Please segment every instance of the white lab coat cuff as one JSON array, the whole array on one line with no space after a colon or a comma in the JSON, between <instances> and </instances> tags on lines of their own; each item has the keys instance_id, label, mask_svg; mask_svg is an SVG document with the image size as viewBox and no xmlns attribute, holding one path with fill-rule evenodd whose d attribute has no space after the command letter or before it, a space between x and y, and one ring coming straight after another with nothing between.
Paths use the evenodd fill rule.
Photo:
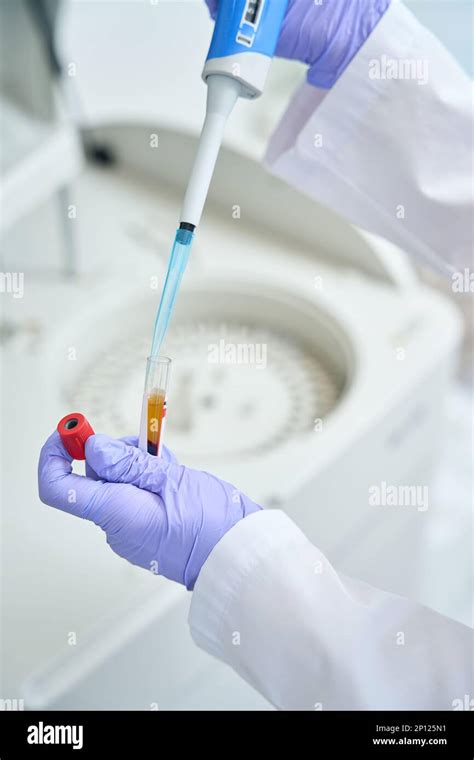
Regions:
<instances>
[{"instance_id":1,"label":"white lab coat cuff","mask_svg":"<svg viewBox=\"0 0 474 760\"><path fill-rule=\"evenodd\" d=\"M285 513L279 510L263 510L252 514L237 523L219 542L212 551L201 570L194 589L189 616L189 624L194 641L202 649L224 661L228 660L226 653L229 649L229 643L223 640L223 629L229 618L229 613L236 602L239 602L242 584L248 576L258 571L258 566L271 555L275 556L303 544L307 545L307 538Z\"/></svg>"}]
</instances>

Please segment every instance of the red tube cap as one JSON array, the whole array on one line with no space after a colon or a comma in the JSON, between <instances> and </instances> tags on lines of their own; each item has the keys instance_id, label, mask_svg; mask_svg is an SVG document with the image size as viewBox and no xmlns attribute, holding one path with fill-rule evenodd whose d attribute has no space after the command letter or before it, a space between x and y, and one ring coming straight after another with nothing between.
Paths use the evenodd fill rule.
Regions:
<instances>
[{"instance_id":1,"label":"red tube cap","mask_svg":"<svg viewBox=\"0 0 474 760\"><path fill-rule=\"evenodd\" d=\"M62 418L58 424L57 428L64 446L72 458L78 460L85 460L85 443L90 436L94 435L94 431L87 419L80 413L70 413Z\"/></svg>"}]
</instances>

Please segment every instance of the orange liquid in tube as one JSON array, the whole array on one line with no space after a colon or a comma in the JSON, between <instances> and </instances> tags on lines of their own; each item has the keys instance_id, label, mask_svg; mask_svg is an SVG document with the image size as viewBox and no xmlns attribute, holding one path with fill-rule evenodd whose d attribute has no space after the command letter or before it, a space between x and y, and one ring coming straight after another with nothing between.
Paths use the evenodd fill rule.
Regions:
<instances>
[{"instance_id":1,"label":"orange liquid in tube","mask_svg":"<svg viewBox=\"0 0 474 760\"><path fill-rule=\"evenodd\" d=\"M156 389L148 396L147 409L147 450L149 454L156 455L160 455L160 444L163 431L166 413L166 396L163 390Z\"/></svg>"}]
</instances>

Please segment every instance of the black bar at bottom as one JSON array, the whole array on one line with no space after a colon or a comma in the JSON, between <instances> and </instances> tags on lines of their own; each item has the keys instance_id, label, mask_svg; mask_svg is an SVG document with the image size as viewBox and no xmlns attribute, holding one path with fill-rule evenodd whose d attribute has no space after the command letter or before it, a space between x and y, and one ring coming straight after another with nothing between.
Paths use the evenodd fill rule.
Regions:
<instances>
[{"instance_id":1,"label":"black bar at bottom","mask_svg":"<svg viewBox=\"0 0 474 760\"><path fill-rule=\"evenodd\" d=\"M0 712L0 760L15 760L23 756L95 757L107 749L107 757L114 751L121 757L140 758L146 755L159 756L167 746L179 748L179 757L185 752L226 755L230 748L235 753L237 745L244 758L254 755L258 747L268 756L269 750L282 748L282 739L291 742L292 754L306 753L310 747L310 756L323 759L334 757L389 757L435 757L463 759L474 757L473 711L432 712L272 712L173 712L160 709L141 711L38 711Z\"/></svg>"}]
</instances>

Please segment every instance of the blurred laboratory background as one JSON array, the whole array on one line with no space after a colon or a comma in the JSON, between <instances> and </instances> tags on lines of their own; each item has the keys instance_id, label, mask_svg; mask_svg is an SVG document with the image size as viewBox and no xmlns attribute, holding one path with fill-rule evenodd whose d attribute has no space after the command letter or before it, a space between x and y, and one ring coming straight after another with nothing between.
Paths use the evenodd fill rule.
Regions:
<instances>
[{"instance_id":1,"label":"blurred laboratory background","mask_svg":"<svg viewBox=\"0 0 474 760\"><path fill-rule=\"evenodd\" d=\"M186 623L190 595L184 589L133 566L112 553L97 527L42 505L37 494L36 469L40 447L64 413L78 410L87 415L96 431L118 436L138 433L145 366L165 268L204 113L206 87L199 78L213 26L202 0L0 0L1 272L10 274L0 295L1 405L1 700L23 700L24 707L103 709L272 709L269 704L227 668L193 646ZM164 351L173 359L166 442L183 463L217 473L269 508L284 508L341 571L422 602L472 625L472 336L466 326L472 318L472 295L453 294L450 281L423 270L396 247L353 226L266 173L260 164L268 139L305 72L300 64L274 61L267 90L257 103L239 102L229 122L224 145ZM407 3L472 75L471 2L419 0ZM429 509L372 510L368 499L369 487L380 482L429 486ZM266 346L265 365L210 363L209 345Z\"/></svg>"}]
</instances>

